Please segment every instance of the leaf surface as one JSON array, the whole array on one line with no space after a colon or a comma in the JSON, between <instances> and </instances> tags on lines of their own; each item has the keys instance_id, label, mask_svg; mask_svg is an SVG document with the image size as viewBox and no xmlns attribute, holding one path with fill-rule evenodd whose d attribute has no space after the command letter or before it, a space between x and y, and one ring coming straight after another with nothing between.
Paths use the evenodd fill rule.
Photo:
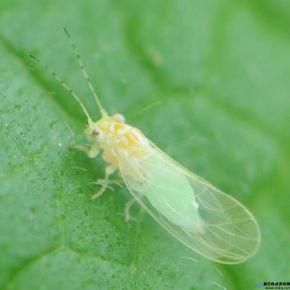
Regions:
<instances>
[{"instance_id":1,"label":"leaf surface","mask_svg":"<svg viewBox=\"0 0 290 290\"><path fill-rule=\"evenodd\" d=\"M5 0L0 3L0 183L0 289L12 290L41 289L192 289L253 289L257 283L265 281L285 281L289 272L289 222L290 154L290 97L290 76L289 5L284 1L216 1L212 0L152 1L101 0L95 1L37 1ZM200 257L182 245L162 229L145 213L134 207L133 212L136 222L124 223L123 208L130 195L125 188L118 188L94 202L89 198L96 188L92 183L104 175L104 164L69 149L70 144L81 142L85 119L74 100L49 76L27 57L28 51L40 58L68 82L80 96L95 118L99 117L95 104L81 75L69 43L62 31L63 26L68 28L77 44L103 103L110 113L122 112L129 123L138 127L167 153L185 166L243 202L256 216L262 230L262 245L257 255L245 263L237 266L222 266Z\"/></svg>"}]
</instances>

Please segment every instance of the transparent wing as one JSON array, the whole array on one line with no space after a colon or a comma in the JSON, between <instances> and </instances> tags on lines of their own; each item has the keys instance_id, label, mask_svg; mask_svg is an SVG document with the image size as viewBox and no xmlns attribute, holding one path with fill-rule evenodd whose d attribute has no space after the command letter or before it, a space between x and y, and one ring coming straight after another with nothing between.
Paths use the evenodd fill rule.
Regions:
<instances>
[{"instance_id":1,"label":"transparent wing","mask_svg":"<svg viewBox=\"0 0 290 290\"><path fill-rule=\"evenodd\" d=\"M135 162L128 158L120 157L120 172L130 192L143 208L147 210L151 216L175 237L191 249L210 259L221 263L230 264L241 263L255 254L260 244L260 232L255 218L241 203L217 189L199 177L188 171L152 144L152 154L139 159Z\"/></svg>"}]
</instances>

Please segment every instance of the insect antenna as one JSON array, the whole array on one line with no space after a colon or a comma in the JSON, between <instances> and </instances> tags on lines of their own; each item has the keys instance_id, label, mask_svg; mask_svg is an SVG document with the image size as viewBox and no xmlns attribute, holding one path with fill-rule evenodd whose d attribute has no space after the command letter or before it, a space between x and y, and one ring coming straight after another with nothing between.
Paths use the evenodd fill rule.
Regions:
<instances>
[{"instance_id":1,"label":"insect antenna","mask_svg":"<svg viewBox=\"0 0 290 290\"><path fill-rule=\"evenodd\" d=\"M104 108L103 107L98 96L94 87L83 63L81 57L75 44L70 34L66 28L64 27L63 29L71 44L72 48L82 73L85 79L94 98L100 111L102 116L106 116L108 115Z\"/></svg>"},{"instance_id":2,"label":"insect antenna","mask_svg":"<svg viewBox=\"0 0 290 290\"><path fill-rule=\"evenodd\" d=\"M87 118L89 123L91 123L93 122L91 117L86 108L77 95L54 71L51 71L48 67L48 66L43 63L36 57L30 54L28 54L28 56L38 63L41 67L47 71L56 81L60 83L63 88L75 99L81 107Z\"/></svg>"}]
</instances>

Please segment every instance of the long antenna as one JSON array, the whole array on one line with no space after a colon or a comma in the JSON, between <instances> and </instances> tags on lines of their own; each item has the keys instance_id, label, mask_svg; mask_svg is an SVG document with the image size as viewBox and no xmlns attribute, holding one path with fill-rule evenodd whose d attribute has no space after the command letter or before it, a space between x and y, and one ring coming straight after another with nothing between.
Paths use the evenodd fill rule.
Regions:
<instances>
[{"instance_id":1,"label":"long antenna","mask_svg":"<svg viewBox=\"0 0 290 290\"><path fill-rule=\"evenodd\" d=\"M76 58L83 75L85 79L88 84L90 90L96 102L103 117L108 115L101 103L99 98L87 72L85 67L84 66L79 53L75 44L71 36L66 28L64 26L64 31L70 42L74 52Z\"/></svg>"},{"instance_id":2,"label":"long antenna","mask_svg":"<svg viewBox=\"0 0 290 290\"><path fill-rule=\"evenodd\" d=\"M39 59L34 56L30 54L27 55L32 58L34 61L38 62L40 66L44 68L47 72L65 88L67 92L71 94L72 96L78 103L81 107L87 118L89 123L92 122L93 122L91 117L83 103L82 103L80 99L74 91L58 76L55 72L50 70L47 65L43 64Z\"/></svg>"}]
</instances>

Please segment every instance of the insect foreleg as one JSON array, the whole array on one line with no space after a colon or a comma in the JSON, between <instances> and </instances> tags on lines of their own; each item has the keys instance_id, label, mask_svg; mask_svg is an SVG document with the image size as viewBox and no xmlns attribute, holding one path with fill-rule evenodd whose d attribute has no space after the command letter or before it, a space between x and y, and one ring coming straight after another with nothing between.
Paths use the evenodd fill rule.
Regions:
<instances>
[{"instance_id":1,"label":"insect foreleg","mask_svg":"<svg viewBox=\"0 0 290 290\"><path fill-rule=\"evenodd\" d=\"M71 146L71 148L79 150L83 152L91 158L96 158L99 153L99 146L95 143L90 147L85 146L87 145L79 144L75 144Z\"/></svg>"},{"instance_id":2,"label":"insect foreleg","mask_svg":"<svg viewBox=\"0 0 290 290\"><path fill-rule=\"evenodd\" d=\"M93 193L92 199L94 200L101 196L106 190L108 187L110 182L109 178L116 170L116 168L115 167L111 165L107 165L107 166L105 170L105 177L104 179L100 179L96 182L101 185L101 187L99 191L94 194Z\"/></svg>"}]
</instances>

